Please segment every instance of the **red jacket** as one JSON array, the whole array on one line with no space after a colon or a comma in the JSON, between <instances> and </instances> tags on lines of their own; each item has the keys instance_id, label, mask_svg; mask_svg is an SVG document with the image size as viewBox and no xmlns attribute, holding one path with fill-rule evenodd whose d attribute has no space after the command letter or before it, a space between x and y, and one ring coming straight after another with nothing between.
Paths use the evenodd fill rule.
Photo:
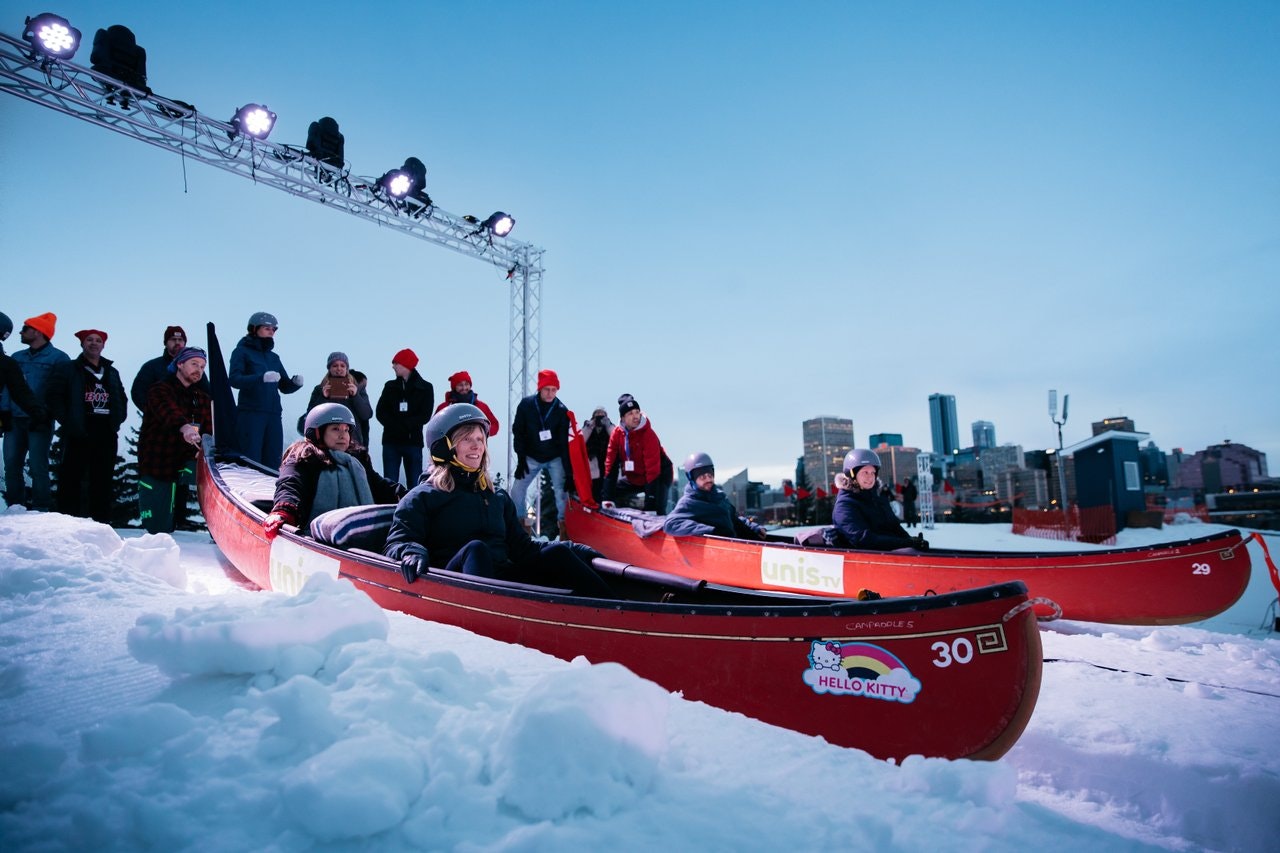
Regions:
<instances>
[{"instance_id":1,"label":"red jacket","mask_svg":"<svg viewBox=\"0 0 1280 853\"><path fill-rule=\"evenodd\" d=\"M622 425L616 426L610 438L605 463L606 479L617 475L617 471L632 486L643 487L656 481L660 475L662 450L660 441L646 416L634 430L628 432ZM629 460L634 463L632 471L626 471L624 462Z\"/></svg>"},{"instance_id":2,"label":"red jacket","mask_svg":"<svg viewBox=\"0 0 1280 853\"><path fill-rule=\"evenodd\" d=\"M470 400L460 396L449 390L445 395L445 400L434 410L438 413L450 405L456 403L470 403L479 408L490 422L490 437L495 436L499 430L499 422L490 409L485 403L479 400L474 391L469 394Z\"/></svg>"}]
</instances>

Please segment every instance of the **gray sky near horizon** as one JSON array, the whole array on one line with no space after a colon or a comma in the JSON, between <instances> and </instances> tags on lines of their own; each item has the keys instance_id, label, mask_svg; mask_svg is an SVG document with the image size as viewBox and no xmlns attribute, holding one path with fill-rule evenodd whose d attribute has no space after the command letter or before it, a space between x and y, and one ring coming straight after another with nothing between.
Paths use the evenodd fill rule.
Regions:
<instances>
[{"instance_id":1,"label":"gray sky near horizon","mask_svg":"<svg viewBox=\"0 0 1280 853\"><path fill-rule=\"evenodd\" d=\"M907 445L930 448L928 394L955 394L962 437L976 419L995 423L997 440L1030 449L1057 446L1045 399L1050 387L1072 396L1065 443L1088 438L1090 422L1124 414L1163 449L1194 451L1227 439L1280 455L1275 334L1280 263L1280 6L1269 2L993 3L651 3L625 8L592 4L440 3L307 4L308 11L234 1L208 8L123 1L50 6L84 32L83 65L96 28L125 23L148 53L150 86L219 119L256 100L280 115L271 141L301 145L310 121L327 114L339 119L354 175L376 176L414 155L428 164L428 190L444 210L483 217L500 208L518 219L514 236L544 248L542 365L560 373L563 399L581 418L627 391L641 402L673 459L706 449L725 477L749 465L752 477L776 484L801 456L801 421L824 414L852 418L859 447L875 432L902 432ZM278 353L309 387L286 401L287 434L332 349L346 351L378 392L395 351L412 346L440 398L450 373L465 368L506 427L508 297L502 270L259 186L11 97L0 97L0 309L16 321L50 310L60 315L54 344L75 354L75 329L101 327L126 382L160 348L163 327L178 322L198 342L206 321L216 322L228 351L254 310L279 316ZM37 8L0 0L0 29L15 36Z\"/></svg>"}]
</instances>

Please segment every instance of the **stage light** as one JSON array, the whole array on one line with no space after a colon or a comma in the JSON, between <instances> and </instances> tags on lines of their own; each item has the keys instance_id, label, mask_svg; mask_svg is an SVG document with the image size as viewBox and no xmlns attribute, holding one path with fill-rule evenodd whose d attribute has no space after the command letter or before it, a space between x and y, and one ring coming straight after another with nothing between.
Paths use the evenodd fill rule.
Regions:
<instances>
[{"instance_id":1,"label":"stage light","mask_svg":"<svg viewBox=\"0 0 1280 853\"><path fill-rule=\"evenodd\" d=\"M123 25L113 25L105 29L99 29L95 35L90 59L92 70L107 76L149 95L151 90L147 88L146 51L136 43L133 32ZM108 104L114 104L115 87L104 84ZM121 92L121 107L128 109L129 92Z\"/></svg>"},{"instance_id":2,"label":"stage light","mask_svg":"<svg viewBox=\"0 0 1280 853\"><path fill-rule=\"evenodd\" d=\"M250 103L240 108L231 119L232 131L228 132L229 137L233 139L238 135L245 135L255 139L265 139L270 133L278 116L262 105Z\"/></svg>"},{"instance_id":3,"label":"stage light","mask_svg":"<svg viewBox=\"0 0 1280 853\"><path fill-rule=\"evenodd\" d=\"M336 120L326 116L310 124L306 144L307 153L316 160L341 169L345 163L345 142Z\"/></svg>"},{"instance_id":4,"label":"stage light","mask_svg":"<svg viewBox=\"0 0 1280 853\"><path fill-rule=\"evenodd\" d=\"M412 198L429 207L433 202L425 191L426 167L417 157L408 157L401 168L389 171L378 180L377 186L392 201L401 201Z\"/></svg>"},{"instance_id":5,"label":"stage light","mask_svg":"<svg viewBox=\"0 0 1280 853\"><path fill-rule=\"evenodd\" d=\"M514 226L514 218L503 212L499 211L494 213L481 224L486 229L494 236L501 237L505 237L510 233Z\"/></svg>"},{"instance_id":6,"label":"stage light","mask_svg":"<svg viewBox=\"0 0 1280 853\"><path fill-rule=\"evenodd\" d=\"M33 49L32 60L38 54L50 59L70 60L77 51L81 38L81 32L71 26L66 19L51 13L43 13L34 17L28 17L22 38L31 44Z\"/></svg>"}]
</instances>

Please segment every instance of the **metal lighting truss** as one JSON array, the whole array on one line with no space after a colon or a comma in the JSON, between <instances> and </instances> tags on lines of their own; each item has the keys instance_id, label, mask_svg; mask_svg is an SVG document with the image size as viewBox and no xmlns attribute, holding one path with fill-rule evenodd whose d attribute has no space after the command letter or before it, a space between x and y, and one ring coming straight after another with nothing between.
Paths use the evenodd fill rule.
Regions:
<instances>
[{"instance_id":1,"label":"metal lighting truss","mask_svg":"<svg viewBox=\"0 0 1280 853\"><path fill-rule=\"evenodd\" d=\"M0 32L0 89L23 99L231 173L490 263L505 270L510 283L508 424L521 397L532 391L540 355L540 316L543 249L515 239L494 237L485 227L417 199L391 200L377 186L376 179L351 176L348 170L317 161L301 149L237 134L229 122L207 118L189 105L130 87L108 76L70 62L34 56L29 44ZM508 442L508 472L511 468L510 438ZM126 91L128 107L121 106Z\"/></svg>"}]
</instances>

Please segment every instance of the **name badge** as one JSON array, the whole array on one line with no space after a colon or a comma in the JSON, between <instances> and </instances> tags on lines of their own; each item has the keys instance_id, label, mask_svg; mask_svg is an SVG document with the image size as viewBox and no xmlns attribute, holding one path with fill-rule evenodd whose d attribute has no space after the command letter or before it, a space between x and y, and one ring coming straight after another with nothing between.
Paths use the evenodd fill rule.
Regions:
<instances>
[{"instance_id":1,"label":"name badge","mask_svg":"<svg viewBox=\"0 0 1280 853\"><path fill-rule=\"evenodd\" d=\"M407 401L401 401L399 404L399 412L407 412L408 408Z\"/></svg>"},{"instance_id":2,"label":"name badge","mask_svg":"<svg viewBox=\"0 0 1280 853\"><path fill-rule=\"evenodd\" d=\"M551 431L547 429L544 429L539 432L538 436L540 441L547 441L551 440L552 436Z\"/></svg>"},{"instance_id":3,"label":"name badge","mask_svg":"<svg viewBox=\"0 0 1280 853\"><path fill-rule=\"evenodd\" d=\"M624 471L628 472L632 472L635 470L635 466L634 461L630 460L626 460L624 463Z\"/></svg>"}]
</instances>

